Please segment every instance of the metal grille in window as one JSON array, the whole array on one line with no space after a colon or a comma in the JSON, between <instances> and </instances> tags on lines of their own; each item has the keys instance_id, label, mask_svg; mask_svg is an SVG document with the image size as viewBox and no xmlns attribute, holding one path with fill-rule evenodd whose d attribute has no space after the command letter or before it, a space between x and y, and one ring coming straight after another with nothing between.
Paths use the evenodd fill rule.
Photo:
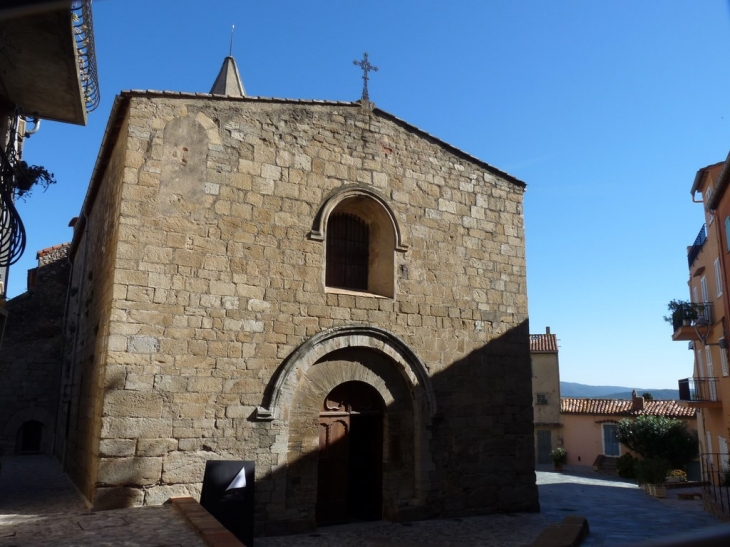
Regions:
<instances>
[{"instance_id":1,"label":"metal grille in window","mask_svg":"<svg viewBox=\"0 0 730 547\"><path fill-rule=\"evenodd\" d=\"M369 240L369 227L363 220L352 214L337 214L330 217L327 227L326 285L330 287L358 290L367 290L368 286Z\"/></svg>"},{"instance_id":2,"label":"metal grille in window","mask_svg":"<svg viewBox=\"0 0 730 547\"><path fill-rule=\"evenodd\" d=\"M542 394L538 393L537 396L537 404L540 405L547 405L548 403L546 394Z\"/></svg>"}]
</instances>

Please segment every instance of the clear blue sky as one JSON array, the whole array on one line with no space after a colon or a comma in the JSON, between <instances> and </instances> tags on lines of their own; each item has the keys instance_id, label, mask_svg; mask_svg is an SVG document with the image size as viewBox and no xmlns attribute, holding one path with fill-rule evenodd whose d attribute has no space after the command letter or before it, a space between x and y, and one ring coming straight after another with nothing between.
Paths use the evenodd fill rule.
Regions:
<instances>
[{"instance_id":1,"label":"clear blue sky","mask_svg":"<svg viewBox=\"0 0 730 547\"><path fill-rule=\"evenodd\" d=\"M685 343L671 343L671 327L661 319L671 298L688 298L686 250L703 223L702 206L691 202L689 190L698 168L724 160L730 148L730 18L726 1L664 0L660 2L552 0L451 0L283 1L217 0L97 0L93 3L96 46L102 101L85 128L43 121L41 130L26 142L25 159L54 171L59 184L19 205L29 234L25 257L10 272L9 296L25 291L25 271L35 266L36 251L71 239L69 220L79 212L113 100L121 89L144 89L208 92L229 48L230 26L235 25L233 52L249 95L357 101L361 91L361 72L351 63L366 51L379 70L370 81L371 99L380 107L528 183L525 208L530 323L533 334L549 325L560 340L561 379L591 384L614 384L642 388L677 388L676 380L692 375L692 356Z\"/></svg>"}]
</instances>

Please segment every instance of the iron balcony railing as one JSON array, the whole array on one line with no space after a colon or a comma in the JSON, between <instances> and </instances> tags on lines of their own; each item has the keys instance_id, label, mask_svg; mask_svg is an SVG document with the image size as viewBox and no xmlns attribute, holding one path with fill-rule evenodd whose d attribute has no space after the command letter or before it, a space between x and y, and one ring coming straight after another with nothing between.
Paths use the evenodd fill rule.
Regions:
<instances>
[{"instance_id":1,"label":"iron balcony railing","mask_svg":"<svg viewBox=\"0 0 730 547\"><path fill-rule=\"evenodd\" d=\"M702 479L705 483L704 489L707 497L714 502L715 508L721 512L723 516L730 516L730 463L728 460L728 454L716 453L704 453L700 455L700 459L702 474Z\"/></svg>"},{"instance_id":2,"label":"iron balcony railing","mask_svg":"<svg viewBox=\"0 0 730 547\"><path fill-rule=\"evenodd\" d=\"M720 401L720 395L717 377L711 377L703 378L692 378L682 379L678 381L679 391L679 397L681 401L696 402L715 402Z\"/></svg>"},{"instance_id":3,"label":"iron balcony railing","mask_svg":"<svg viewBox=\"0 0 730 547\"><path fill-rule=\"evenodd\" d=\"M706 226L707 225L703 224L693 244L688 252L688 259L689 267L691 268L694 261L701 250L707 238L706 231Z\"/></svg>"}]
</instances>

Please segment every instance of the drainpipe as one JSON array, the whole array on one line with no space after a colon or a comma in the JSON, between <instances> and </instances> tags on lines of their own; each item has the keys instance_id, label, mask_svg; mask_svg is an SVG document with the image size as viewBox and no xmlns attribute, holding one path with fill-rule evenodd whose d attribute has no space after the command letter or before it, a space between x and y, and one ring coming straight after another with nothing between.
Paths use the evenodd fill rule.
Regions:
<instances>
[{"instance_id":1,"label":"drainpipe","mask_svg":"<svg viewBox=\"0 0 730 547\"><path fill-rule=\"evenodd\" d=\"M82 210L82 214L84 221L84 242L83 257L80 272L81 272L78 290L78 302L75 314L76 322L71 350L69 370L69 393L66 393L65 385L62 389L63 403L71 404L73 397L74 378L75 374L79 333L80 330L78 320L82 312L80 312L86 276L86 265L88 253L89 237L89 221L86 212ZM66 463L68 452L68 436L66 435L66 444L63 452L62 467L65 472L67 470ZM73 276L71 274L69 282L68 300L70 301L70 293ZM66 412L67 420L70 419L70 412ZM70 425L66 422L66 431Z\"/></svg>"},{"instance_id":2,"label":"drainpipe","mask_svg":"<svg viewBox=\"0 0 730 547\"><path fill-rule=\"evenodd\" d=\"M34 126L32 130L26 130L24 133L24 137L29 137L39 131L41 123L41 119L33 117L35 118L31 118L31 120L34 125Z\"/></svg>"}]
</instances>

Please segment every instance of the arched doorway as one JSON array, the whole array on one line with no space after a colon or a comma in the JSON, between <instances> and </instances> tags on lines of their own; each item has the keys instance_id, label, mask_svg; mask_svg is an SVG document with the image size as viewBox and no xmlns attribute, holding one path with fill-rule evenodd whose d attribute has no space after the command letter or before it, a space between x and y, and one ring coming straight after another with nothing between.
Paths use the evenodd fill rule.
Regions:
<instances>
[{"instance_id":1,"label":"arched doorway","mask_svg":"<svg viewBox=\"0 0 730 547\"><path fill-rule=\"evenodd\" d=\"M319 413L319 440L317 497L316 516L318 525L333 524L356 520L379 520L382 516L383 417L385 405L378 391L366 383L358 381L349 381L336 386L325 399Z\"/></svg>"},{"instance_id":2,"label":"arched doorway","mask_svg":"<svg viewBox=\"0 0 730 547\"><path fill-rule=\"evenodd\" d=\"M20 454L37 454L42 452L43 425L40 421L34 420L23 422L17 433L16 444L16 452Z\"/></svg>"}]
</instances>

